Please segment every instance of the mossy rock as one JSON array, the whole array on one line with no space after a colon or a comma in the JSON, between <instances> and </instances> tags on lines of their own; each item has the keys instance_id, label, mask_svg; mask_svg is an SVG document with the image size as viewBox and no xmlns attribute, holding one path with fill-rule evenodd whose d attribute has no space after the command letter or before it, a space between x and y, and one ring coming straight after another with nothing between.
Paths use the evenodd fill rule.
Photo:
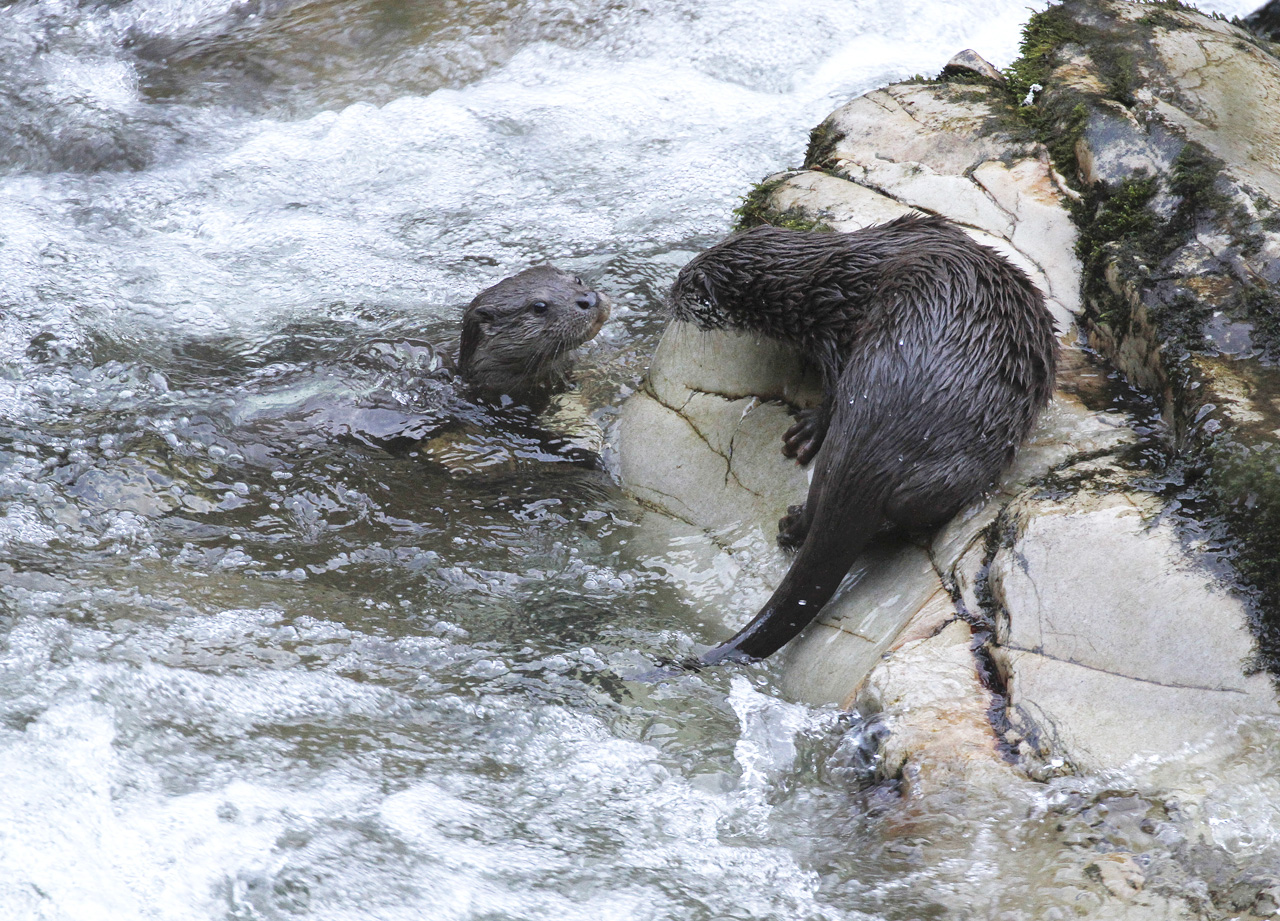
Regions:
<instances>
[{"instance_id":1,"label":"mossy rock","mask_svg":"<svg viewBox=\"0 0 1280 921\"><path fill-rule=\"evenodd\" d=\"M1056 167L1081 193L1071 210L1078 229L1087 332L1118 366L1160 401L1173 437L1171 467L1190 484L1187 498L1225 526L1240 574L1255 588L1260 634L1272 665L1280 663L1280 634L1280 451L1273 429L1240 423L1258 412L1234 400L1264 399L1258 390L1241 382L1277 376L1273 366L1280 360L1280 220L1270 198L1245 178L1256 165L1236 162L1211 150L1213 139L1191 138L1184 124L1166 123L1166 113L1186 103L1165 57L1172 33L1194 33L1195 42L1223 41L1240 55L1233 67L1256 61L1262 75L1257 82L1236 78L1231 90L1245 93L1268 85L1272 64L1248 50L1258 43L1244 32L1179 2L1133 4L1112 0L1068 0L1033 15L1024 32L1020 57L1006 70L1008 99L1018 118L1047 146ZM1245 354L1224 356L1214 325L1247 331ZM1038 83L1034 106L1021 104ZM1259 118L1268 112L1258 99Z\"/></svg>"}]
</instances>

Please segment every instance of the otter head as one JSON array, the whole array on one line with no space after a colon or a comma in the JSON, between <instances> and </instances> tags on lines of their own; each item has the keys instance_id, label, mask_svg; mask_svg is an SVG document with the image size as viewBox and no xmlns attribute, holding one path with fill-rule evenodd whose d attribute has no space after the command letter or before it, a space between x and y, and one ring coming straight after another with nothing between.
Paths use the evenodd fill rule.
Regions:
<instances>
[{"instance_id":1,"label":"otter head","mask_svg":"<svg viewBox=\"0 0 1280 921\"><path fill-rule=\"evenodd\" d=\"M610 314L608 298L586 286L580 279L547 264L527 269L481 292L465 310L458 360L459 369L463 378L484 394L520 396L546 389L562 378L569 352L595 336Z\"/></svg>"}]
</instances>

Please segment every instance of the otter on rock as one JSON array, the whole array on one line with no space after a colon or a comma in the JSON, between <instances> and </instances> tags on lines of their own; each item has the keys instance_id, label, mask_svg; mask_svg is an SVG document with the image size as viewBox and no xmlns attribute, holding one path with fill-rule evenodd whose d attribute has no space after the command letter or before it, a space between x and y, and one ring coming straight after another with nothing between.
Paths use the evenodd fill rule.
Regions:
<instances>
[{"instance_id":1,"label":"otter on rock","mask_svg":"<svg viewBox=\"0 0 1280 921\"><path fill-rule=\"evenodd\" d=\"M1025 273L945 219L914 214L849 233L800 232L764 226L733 236L694 258L680 272L669 295L674 317L707 328L738 328L793 342L822 373L824 398L820 408L804 412L784 436L783 453L816 465L805 504L791 508L779 525L779 544L798 551L785 577L756 617L733 637L700 657L697 666L766 658L796 636L828 602L861 550L882 531L919 532L940 526L993 485L1051 397L1058 348L1052 319L1043 297Z\"/></svg>"},{"instance_id":2,"label":"otter on rock","mask_svg":"<svg viewBox=\"0 0 1280 921\"><path fill-rule=\"evenodd\" d=\"M491 398L507 395L520 398L543 395L564 381L571 351L595 336L610 315L608 298L585 286L581 279L547 264L524 270L480 292L465 310L457 360L458 372L480 395Z\"/></svg>"}]
</instances>

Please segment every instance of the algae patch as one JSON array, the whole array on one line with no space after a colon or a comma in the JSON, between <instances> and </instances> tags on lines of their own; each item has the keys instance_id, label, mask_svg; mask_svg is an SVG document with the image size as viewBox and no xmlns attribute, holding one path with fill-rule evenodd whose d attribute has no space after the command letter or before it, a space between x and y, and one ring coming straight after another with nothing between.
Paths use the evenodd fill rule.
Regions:
<instances>
[{"instance_id":1,"label":"algae patch","mask_svg":"<svg viewBox=\"0 0 1280 921\"><path fill-rule=\"evenodd\" d=\"M743 197L739 206L732 211L735 217L733 232L740 232L764 224L800 231L832 231L831 226L822 220L813 218L804 209L796 207L781 210L772 204L772 195L792 174L770 178L757 184Z\"/></svg>"}]
</instances>

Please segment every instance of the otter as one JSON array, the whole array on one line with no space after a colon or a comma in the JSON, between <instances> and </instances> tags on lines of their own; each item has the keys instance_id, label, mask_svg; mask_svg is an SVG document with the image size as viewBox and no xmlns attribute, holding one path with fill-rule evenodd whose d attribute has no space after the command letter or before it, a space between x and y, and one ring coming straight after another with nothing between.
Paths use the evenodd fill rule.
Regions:
<instances>
[{"instance_id":1,"label":"otter","mask_svg":"<svg viewBox=\"0 0 1280 921\"><path fill-rule=\"evenodd\" d=\"M479 293L465 310L456 363L459 374L479 395L491 399L507 396L524 401L536 401L564 383L570 352L596 335L610 315L609 299L586 286L581 279L550 265L538 265L507 278Z\"/></svg>"},{"instance_id":2,"label":"otter","mask_svg":"<svg viewBox=\"0 0 1280 921\"><path fill-rule=\"evenodd\" d=\"M236 424L294 424L298 440L352 440L372 448L394 450L410 449L447 430L490 426L494 418L485 405L498 409L510 426L535 438L538 427L527 412L507 413L506 407L522 406L536 414L546 408L552 395L565 384L573 350L594 336L609 317L610 300L571 274L546 264L524 270L483 290L464 308L460 337L447 345L418 340L367 339L341 355L314 362L294 363L290 373L271 376L269 391L259 392L257 382L236 400L232 416Z\"/></svg>"},{"instance_id":3,"label":"otter","mask_svg":"<svg viewBox=\"0 0 1280 921\"><path fill-rule=\"evenodd\" d=\"M805 504L792 507L779 524L779 545L797 552L784 579L754 619L730 639L701 656L694 667L767 658L799 633L823 609L865 545L884 532L920 533L937 528L994 484L1050 399L1054 383L1058 344L1044 297L1024 272L944 218L914 214L849 233L800 232L763 225L731 237L692 259L680 272L668 296L673 317L704 327L748 330L794 343L821 374L824 398L818 408L802 412L783 438L783 453L815 466Z\"/></svg>"}]
</instances>

